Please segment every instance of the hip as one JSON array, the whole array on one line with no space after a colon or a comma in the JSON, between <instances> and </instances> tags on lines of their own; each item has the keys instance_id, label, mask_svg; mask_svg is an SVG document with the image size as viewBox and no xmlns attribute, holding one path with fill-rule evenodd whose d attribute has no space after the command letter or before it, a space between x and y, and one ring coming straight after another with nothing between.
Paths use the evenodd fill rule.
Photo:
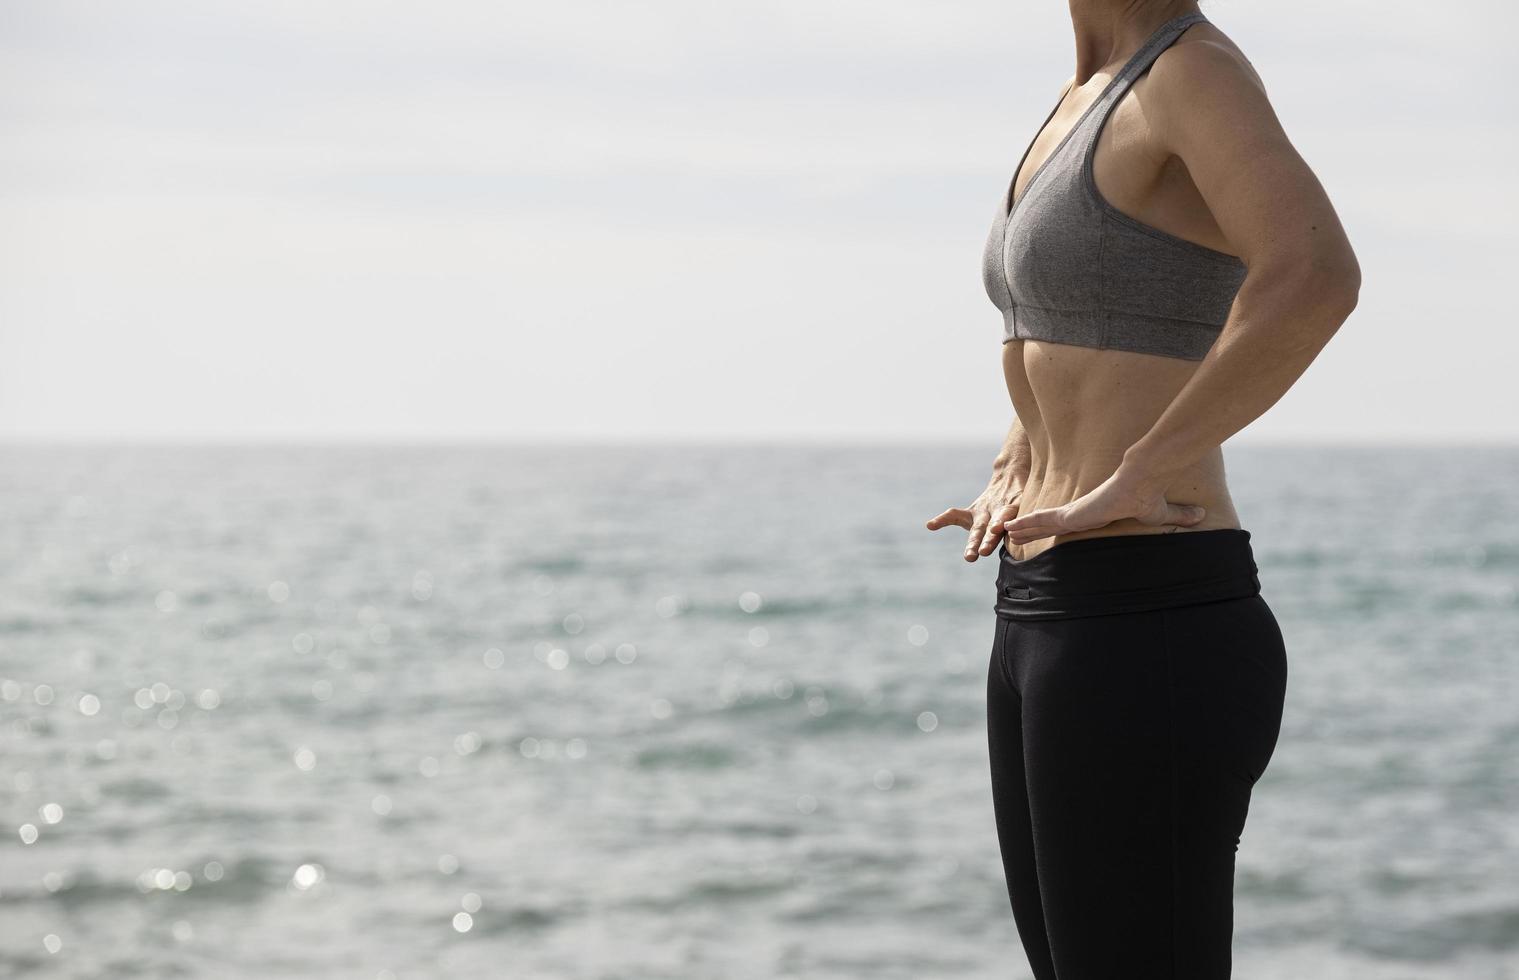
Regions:
<instances>
[{"instance_id":1,"label":"hip","mask_svg":"<svg viewBox=\"0 0 1519 980\"><path fill-rule=\"evenodd\" d=\"M992 663L996 675L1030 707L1083 715L1090 710L1176 712L1212 729L1273 734L1280 721L1288 670L1287 647L1277 619L1263 595L1247 531L1238 527L1181 533L1094 537L1061 543L1022 561L1001 550L996 599L997 629Z\"/></svg>"},{"instance_id":2,"label":"hip","mask_svg":"<svg viewBox=\"0 0 1519 980\"><path fill-rule=\"evenodd\" d=\"M1062 541L1023 560L1012 556L1005 539L999 548L995 608L998 618L1019 621L1058 620L1138 613L1261 596L1261 583L1247 529L1232 527L1169 533L1113 534Z\"/></svg>"}]
</instances>

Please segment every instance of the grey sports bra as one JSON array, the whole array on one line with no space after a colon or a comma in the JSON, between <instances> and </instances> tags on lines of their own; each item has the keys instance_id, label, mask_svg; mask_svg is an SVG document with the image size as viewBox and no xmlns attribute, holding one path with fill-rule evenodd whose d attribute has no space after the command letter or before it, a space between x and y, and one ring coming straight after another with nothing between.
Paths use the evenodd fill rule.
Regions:
<instances>
[{"instance_id":1,"label":"grey sports bra","mask_svg":"<svg viewBox=\"0 0 1519 980\"><path fill-rule=\"evenodd\" d=\"M999 206L983 256L983 278L987 293L1004 317L1003 344L1015 339L1029 339L1198 360L1206 356L1227 320L1235 296L1245 277L1247 267L1238 257L1180 238L1120 212L1099 195L1091 167L1102 125L1130 86L1186 28L1207 18L1200 13L1188 13L1166 22L1139 48L1029 180L1019 198L1008 207L1019 172L1033 145L1031 141Z\"/></svg>"}]
</instances>

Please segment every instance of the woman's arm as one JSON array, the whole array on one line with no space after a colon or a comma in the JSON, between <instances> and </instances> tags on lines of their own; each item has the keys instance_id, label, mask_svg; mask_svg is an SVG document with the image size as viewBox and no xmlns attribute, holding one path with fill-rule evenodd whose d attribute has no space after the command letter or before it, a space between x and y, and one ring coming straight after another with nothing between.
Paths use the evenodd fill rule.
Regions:
<instances>
[{"instance_id":1,"label":"woman's arm","mask_svg":"<svg viewBox=\"0 0 1519 980\"><path fill-rule=\"evenodd\" d=\"M1217 342L1151 429L1126 451L1116 472L1094 490L1069 504L1020 516L1005 527L1014 544L1103 525L1132 517L1148 524L1196 525L1203 517L1202 508L1167 501L1162 493L1178 474L1272 407L1301 375L1356 306L1360 283L1359 265L1324 189L1288 140L1252 68L1232 50L1211 42L1169 48L1152 66L1143 107L1165 149L1181 158L1223 233L1246 264L1248 272Z\"/></svg>"},{"instance_id":2,"label":"woman's arm","mask_svg":"<svg viewBox=\"0 0 1519 980\"><path fill-rule=\"evenodd\" d=\"M964 558L973 563L977 558L991 553L996 547L1005 523L1017 516L1018 502L1030 472L1032 458L1027 435L1019 419L1015 416L1000 451L994 459L991 479L982 494L966 508L951 508L927 522L928 530L936 530L951 525L966 528L970 531Z\"/></svg>"}]
</instances>

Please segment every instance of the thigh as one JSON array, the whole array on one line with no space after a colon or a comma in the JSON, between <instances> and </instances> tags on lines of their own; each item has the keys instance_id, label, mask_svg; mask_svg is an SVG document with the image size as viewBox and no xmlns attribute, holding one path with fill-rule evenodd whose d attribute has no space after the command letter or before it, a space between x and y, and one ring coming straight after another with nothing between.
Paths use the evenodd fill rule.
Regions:
<instances>
[{"instance_id":1,"label":"thigh","mask_svg":"<svg viewBox=\"0 0 1519 980\"><path fill-rule=\"evenodd\" d=\"M1024 753L1035 856L1052 959L1061 980L1144 980L1172 976L1172 762L1163 620L1157 612L1016 623L1007 643L1023 697Z\"/></svg>"},{"instance_id":2,"label":"thigh","mask_svg":"<svg viewBox=\"0 0 1519 980\"><path fill-rule=\"evenodd\" d=\"M1208 978L1229 976L1235 865L1254 785L1266 769L1278 739L1285 695L1286 655L1278 625L1262 597L1255 597L1166 610L1166 636L1171 676L1176 812L1175 898L1177 921L1177 956L1181 974Z\"/></svg>"},{"instance_id":3,"label":"thigh","mask_svg":"<svg viewBox=\"0 0 1519 980\"><path fill-rule=\"evenodd\" d=\"M1262 771L1279 727L1284 666L1278 631L1259 597L1139 613L1027 625L1008 639L1022 696L1024 748L1032 832L1052 958L1063 980L1115 977L1215 979L1229 976L1234 858L1252 784Z\"/></svg>"},{"instance_id":4,"label":"thigh","mask_svg":"<svg viewBox=\"0 0 1519 980\"><path fill-rule=\"evenodd\" d=\"M1024 765L1021 698L1010 680L1003 653L1008 623L999 618L988 671L987 684L987 726L995 822L1008 892L1016 928L1036 980L1056 980L1045 930L1034 852Z\"/></svg>"}]
</instances>

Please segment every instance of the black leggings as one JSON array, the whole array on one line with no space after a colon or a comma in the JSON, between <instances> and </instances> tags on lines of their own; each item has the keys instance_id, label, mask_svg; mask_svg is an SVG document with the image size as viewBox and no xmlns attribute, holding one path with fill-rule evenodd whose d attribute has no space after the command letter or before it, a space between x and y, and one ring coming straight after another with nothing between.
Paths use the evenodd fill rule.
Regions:
<instances>
[{"instance_id":1,"label":"black leggings","mask_svg":"<svg viewBox=\"0 0 1519 980\"><path fill-rule=\"evenodd\" d=\"M988 735L996 826L1016 926L1036 980L1219 980L1230 976L1235 858L1252 790L1274 751L1280 727L1288 669L1282 633L1261 592L1247 531L1240 528L1090 537L1063 542L1020 562L999 548L997 629L987 680Z\"/></svg>"}]
</instances>

